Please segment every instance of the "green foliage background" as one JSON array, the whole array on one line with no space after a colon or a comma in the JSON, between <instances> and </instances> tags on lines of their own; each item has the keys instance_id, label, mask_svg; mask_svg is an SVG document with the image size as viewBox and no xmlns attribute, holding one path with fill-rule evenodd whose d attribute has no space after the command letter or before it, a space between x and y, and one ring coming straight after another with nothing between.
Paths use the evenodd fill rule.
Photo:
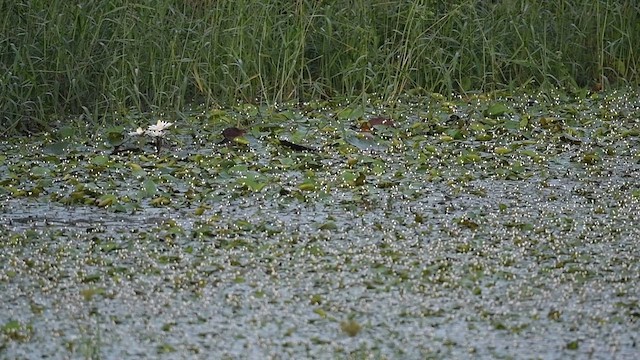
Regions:
<instances>
[{"instance_id":1,"label":"green foliage background","mask_svg":"<svg viewBox=\"0 0 640 360\"><path fill-rule=\"evenodd\" d=\"M391 102L404 92L435 92L446 94L546 86L566 88L640 84L640 6L636 0L575 0L537 1L531 0L457 1L320 0L0 0L0 123L3 134L41 128L53 120L82 114L91 122L103 121L116 112L182 109L189 104L233 103L237 101L266 103L323 98L351 98L373 94Z\"/></svg>"}]
</instances>

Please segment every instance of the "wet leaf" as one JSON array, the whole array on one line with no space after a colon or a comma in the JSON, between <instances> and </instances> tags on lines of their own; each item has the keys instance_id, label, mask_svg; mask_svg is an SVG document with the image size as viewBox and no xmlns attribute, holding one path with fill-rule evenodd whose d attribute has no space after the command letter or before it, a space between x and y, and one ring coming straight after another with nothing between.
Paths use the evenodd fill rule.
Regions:
<instances>
[{"instance_id":1,"label":"wet leaf","mask_svg":"<svg viewBox=\"0 0 640 360\"><path fill-rule=\"evenodd\" d=\"M68 153L70 146L70 142L68 141L60 141L53 143L45 147L44 147L43 151L46 153L54 155L64 155Z\"/></svg>"},{"instance_id":2,"label":"wet leaf","mask_svg":"<svg viewBox=\"0 0 640 360\"><path fill-rule=\"evenodd\" d=\"M345 137L345 141L361 150L374 150L381 151L386 149L387 147L381 140L376 138L372 136L366 136L358 134L354 134L352 135L348 135Z\"/></svg>"},{"instance_id":3,"label":"wet leaf","mask_svg":"<svg viewBox=\"0 0 640 360\"><path fill-rule=\"evenodd\" d=\"M321 308L316 308L312 311L320 317L323 318L327 318L327 313Z\"/></svg>"},{"instance_id":4,"label":"wet leaf","mask_svg":"<svg viewBox=\"0 0 640 360\"><path fill-rule=\"evenodd\" d=\"M347 334L348 336L353 337L357 336L360 332L362 329L361 325L356 321L352 319L350 320L344 321L340 323L340 326L343 332Z\"/></svg>"},{"instance_id":5,"label":"wet leaf","mask_svg":"<svg viewBox=\"0 0 640 360\"><path fill-rule=\"evenodd\" d=\"M306 181L308 182L304 182L298 185L298 189L304 191L315 191L316 189L316 185L315 181Z\"/></svg>"},{"instance_id":6,"label":"wet leaf","mask_svg":"<svg viewBox=\"0 0 640 360\"><path fill-rule=\"evenodd\" d=\"M152 197L156 195L158 189L156 184L152 179L148 178L142 182L144 195L146 197Z\"/></svg>"},{"instance_id":7,"label":"wet leaf","mask_svg":"<svg viewBox=\"0 0 640 360\"><path fill-rule=\"evenodd\" d=\"M571 341L566 344L566 348L569 350L578 350L579 348L579 340L573 340L575 341Z\"/></svg>"},{"instance_id":8,"label":"wet leaf","mask_svg":"<svg viewBox=\"0 0 640 360\"><path fill-rule=\"evenodd\" d=\"M165 206L170 204L171 202L172 201L168 198L164 196L160 196L151 200L151 205L158 207L159 206Z\"/></svg>"},{"instance_id":9,"label":"wet leaf","mask_svg":"<svg viewBox=\"0 0 640 360\"><path fill-rule=\"evenodd\" d=\"M354 108L345 108L338 111L337 115L338 119L343 120L354 120L360 118L364 116L364 110L360 107L356 107Z\"/></svg>"},{"instance_id":10,"label":"wet leaf","mask_svg":"<svg viewBox=\"0 0 640 360\"><path fill-rule=\"evenodd\" d=\"M510 112L510 110L505 104L501 103L494 103L485 109L483 113L485 116L493 118L503 115L509 112Z\"/></svg>"},{"instance_id":11,"label":"wet leaf","mask_svg":"<svg viewBox=\"0 0 640 360\"><path fill-rule=\"evenodd\" d=\"M125 128L122 126L115 126L113 127L107 128L105 131L105 136L108 144L112 146L117 146L122 144L125 139L124 132L125 134Z\"/></svg>"},{"instance_id":12,"label":"wet leaf","mask_svg":"<svg viewBox=\"0 0 640 360\"><path fill-rule=\"evenodd\" d=\"M106 165L109 161L109 157L105 155L96 155L98 156L94 156L91 160L91 163L95 165L102 166Z\"/></svg>"},{"instance_id":13,"label":"wet leaf","mask_svg":"<svg viewBox=\"0 0 640 360\"><path fill-rule=\"evenodd\" d=\"M117 196L113 194L105 194L98 198L97 201L97 206L100 207L106 207L114 205L117 201Z\"/></svg>"},{"instance_id":14,"label":"wet leaf","mask_svg":"<svg viewBox=\"0 0 640 360\"><path fill-rule=\"evenodd\" d=\"M319 226L319 229L322 230L328 230L333 231L338 229L337 225L332 221L328 221Z\"/></svg>"}]
</instances>

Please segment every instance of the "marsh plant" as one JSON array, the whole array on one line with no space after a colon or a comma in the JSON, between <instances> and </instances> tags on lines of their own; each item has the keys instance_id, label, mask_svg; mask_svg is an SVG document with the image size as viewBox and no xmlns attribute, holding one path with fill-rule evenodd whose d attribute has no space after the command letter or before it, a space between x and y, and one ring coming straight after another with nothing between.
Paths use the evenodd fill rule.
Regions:
<instances>
[{"instance_id":1,"label":"marsh plant","mask_svg":"<svg viewBox=\"0 0 640 360\"><path fill-rule=\"evenodd\" d=\"M140 127L133 131L128 133L129 136L135 137L146 136L153 139L157 155L160 153L163 142L166 135L166 130L170 128L174 123L159 120L155 123L157 124L149 125L146 130Z\"/></svg>"},{"instance_id":2,"label":"marsh plant","mask_svg":"<svg viewBox=\"0 0 640 360\"><path fill-rule=\"evenodd\" d=\"M4 51L0 52L0 121L3 134L47 128L52 121L78 114L94 123L134 110L139 113L157 110L183 110L186 105L234 104L238 101L273 104L291 100L303 102L310 99L363 99L372 94L392 103L405 93L465 94L523 87L594 88L640 84L640 10L637 0L565 0L550 2L527 0L497 1L456 0L452 1L420 0L416 1L358 0L351 1L213 0L108 1L18 0L1 3L0 43Z\"/></svg>"}]
</instances>

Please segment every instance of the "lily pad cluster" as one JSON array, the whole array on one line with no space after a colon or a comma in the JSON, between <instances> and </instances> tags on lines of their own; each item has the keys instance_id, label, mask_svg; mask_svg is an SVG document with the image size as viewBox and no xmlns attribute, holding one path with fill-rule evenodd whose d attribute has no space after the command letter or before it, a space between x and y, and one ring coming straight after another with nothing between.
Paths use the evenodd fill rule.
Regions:
<instances>
[{"instance_id":1,"label":"lily pad cluster","mask_svg":"<svg viewBox=\"0 0 640 360\"><path fill-rule=\"evenodd\" d=\"M31 150L23 151L21 143L8 143L2 160L3 177L0 181L2 192L12 197L27 197L70 204L92 205L127 212L143 206L168 206L176 208L196 208L219 197L231 198L257 192L271 198L290 197L300 199L327 197L339 190L365 194L374 188L410 193L426 181L445 181L458 188L473 179L492 178L519 180L532 177L551 178L559 171L554 164L563 164L562 169L595 173L604 171L603 165L613 156L630 156L635 161L637 154L634 144L638 136L638 99L625 92L578 97L537 95L517 97L509 96L489 98L477 96L448 101L435 96L409 99L384 115L378 114L377 104L343 106L324 102L266 108L249 105L231 109L218 109L190 115L175 128L170 139L165 134L174 123L161 120L147 128L128 132L121 127L110 128L100 137L94 139L53 135L30 140ZM131 139L142 136L154 139L155 148L146 149L144 142L131 144Z\"/></svg>"}]
</instances>

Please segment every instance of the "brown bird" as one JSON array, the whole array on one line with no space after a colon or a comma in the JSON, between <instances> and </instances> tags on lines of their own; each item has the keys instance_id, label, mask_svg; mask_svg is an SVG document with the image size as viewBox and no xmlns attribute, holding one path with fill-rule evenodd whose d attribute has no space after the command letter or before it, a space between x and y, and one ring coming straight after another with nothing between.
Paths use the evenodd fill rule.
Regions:
<instances>
[{"instance_id":1,"label":"brown bird","mask_svg":"<svg viewBox=\"0 0 640 360\"><path fill-rule=\"evenodd\" d=\"M246 134L246 130L240 129L236 127L228 127L228 128L223 129L222 134L224 138L219 144L223 144L226 143L233 141L237 138L245 135Z\"/></svg>"},{"instance_id":2,"label":"brown bird","mask_svg":"<svg viewBox=\"0 0 640 360\"><path fill-rule=\"evenodd\" d=\"M222 133L226 140L232 140L240 136L244 136L246 134L246 130L240 129L236 127L231 127L224 129Z\"/></svg>"},{"instance_id":3,"label":"brown bird","mask_svg":"<svg viewBox=\"0 0 640 360\"><path fill-rule=\"evenodd\" d=\"M363 122L360 126L360 131L363 132L371 132L374 127L378 126L395 127L394 121L389 118L383 117L374 117L365 122Z\"/></svg>"}]
</instances>

